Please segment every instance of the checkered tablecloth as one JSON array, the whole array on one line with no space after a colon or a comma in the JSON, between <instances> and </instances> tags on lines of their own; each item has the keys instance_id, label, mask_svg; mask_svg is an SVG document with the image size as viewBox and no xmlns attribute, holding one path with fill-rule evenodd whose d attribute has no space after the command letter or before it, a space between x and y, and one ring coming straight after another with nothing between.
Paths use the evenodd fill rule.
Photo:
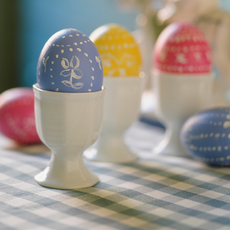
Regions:
<instances>
[{"instance_id":1,"label":"checkered tablecloth","mask_svg":"<svg viewBox=\"0 0 230 230\"><path fill-rule=\"evenodd\" d=\"M45 149L37 147L37 152L31 147L20 148L4 145L5 142L1 139L0 160L0 230L10 229L35 230L41 229L48 230L52 229L59 230L67 229L120 230L153 229L163 230L170 229L186 230L191 229L204 229L211 230L218 229L225 230L230 229L230 168L212 168L188 158L154 156L151 151L162 138L164 130L139 122L130 129L126 136L126 141L130 148L138 154L140 158L137 162L129 164L121 164L86 162L87 167L98 175L102 181L94 187L78 190L58 190L41 187L34 181L33 177L47 166L50 156L35 154L39 152L44 154Z\"/></svg>"}]
</instances>

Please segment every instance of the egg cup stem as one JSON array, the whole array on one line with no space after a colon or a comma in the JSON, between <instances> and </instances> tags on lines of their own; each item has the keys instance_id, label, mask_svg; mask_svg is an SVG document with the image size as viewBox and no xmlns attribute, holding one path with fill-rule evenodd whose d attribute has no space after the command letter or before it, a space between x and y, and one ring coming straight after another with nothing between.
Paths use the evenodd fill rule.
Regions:
<instances>
[{"instance_id":1,"label":"egg cup stem","mask_svg":"<svg viewBox=\"0 0 230 230\"><path fill-rule=\"evenodd\" d=\"M43 186L48 187L62 189L75 189L89 187L93 186L99 182L99 178L88 170L85 165L83 161L82 153L79 153L76 149L72 149L72 154L70 151L60 152L52 153L51 159L48 167L43 171L35 176L35 181L39 184ZM65 154L72 157L63 157Z\"/></svg>"},{"instance_id":2,"label":"egg cup stem","mask_svg":"<svg viewBox=\"0 0 230 230\"><path fill-rule=\"evenodd\" d=\"M183 122L181 125L175 126L167 127L166 132L164 138L156 148L154 149L154 153L158 154L175 155L185 157L187 156L184 151L184 150L181 145L179 137L180 135L180 131L183 124Z\"/></svg>"},{"instance_id":3,"label":"egg cup stem","mask_svg":"<svg viewBox=\"0 0 230 230\"><path fill-rule=\"evenodd\" d=\"M122 163L134 161L137 159L137 156L131 152L124 141L123 134L124 133L114 134L110 133L110 134L106 133L101 135L98 141L97 146L97 154L91 154L91 151L87 152L86 150L85 154L86 158L97 161L109 162Z\"/></svg>"}]
</instances>

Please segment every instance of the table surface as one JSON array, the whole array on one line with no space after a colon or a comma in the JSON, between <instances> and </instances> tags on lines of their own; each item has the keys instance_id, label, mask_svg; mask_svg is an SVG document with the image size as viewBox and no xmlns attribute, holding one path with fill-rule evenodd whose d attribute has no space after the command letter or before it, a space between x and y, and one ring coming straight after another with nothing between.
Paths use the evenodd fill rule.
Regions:
<instances>
[{"instance_id":1,"label":"table surface","mask_svg":"<svg viewBox=\"0 0 230 230\"><path fill-rule=\"evenodd\" d=\"M33 177L48 165L50 152L44 145L20 147L14 146L6 138L0 137L0 230L10 229L35 230L42 229L47 230L52 229L59 230L66 229L70 230L77 229L112 230L159 229L163 230L170 229L179 229L183 230L192 229L218 229L225 230L230 229L230 168L226 167L221 168L208 166L187 158L155 156L151 150L157 145L164 135L164 130L141 122L138 122L130 128L125 137L128 146L139 156L139 160L133 163L125 164L120 164L93 162L86 161L87 167L100 177L101 182L90 188L78 190L58 190L41 187L34 181Z\"/></svg>"}]
</instances>

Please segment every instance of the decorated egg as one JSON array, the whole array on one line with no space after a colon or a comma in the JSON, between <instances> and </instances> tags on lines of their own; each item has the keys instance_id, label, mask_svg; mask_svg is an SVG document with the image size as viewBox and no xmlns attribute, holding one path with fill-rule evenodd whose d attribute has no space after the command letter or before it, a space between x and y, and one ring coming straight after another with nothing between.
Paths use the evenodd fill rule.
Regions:
<instances>
[{"instance_id":1,"label":"decorated egg","mask_svg":"<svg viewBox=\"0 0 230 230\"><path fill-rule=\"evenodd\" d=\"M117 77L138 77L140 73L142 65L141 54L138 46L134 38L130 32L126 29L119 25L115 24L107 24L98 28L89 36L92 41L96 46L101 56L102 64L103 64L104 76Z\"/></svg>"},{"instance_id":2,"label":"decorated egg","mask_svg":"<svg viewBox=\"0 0 230 230\"><path fill-rule=\"evenodd\" d=\"M42 49L38 62L37 69L37 82L39 87L44 90L62 92L78 93L85 92L92 92L101 90L103 81L103 69L100 56L96 47L88 37L83 33L75 29L64 29L51 36Z\"/></svg>"},{"instance_id":3,"label":"decorated egg","mask_svg":"<svg viewBox=\"0 0 230 230\"><path fill-rule=\"evenodd\" d=\"M161 72L171 73L176 74L205 74L211 72L211 52L210 47L203 33L196 27L190 23L186 23L176 22L171 24L162 31L156 42L154 49L153 60L155 69Z\"/></svg>"},{"instance_id":4,"label":"decorated egg","mask_svg":"<svg viewBox=\"0 0 230 230\"><path fill-rule=\"evenodd\" d=\"M221 108L216 108L204 111L196 114L189 118L182 127L180 139L183 146L187 153L199 160L208 164L213 165L221 166L222 165L230 165L230 107L223 107Z\"/></svg>"},{"instance_id":5,"label":"decorated egg","mask_svg":"<svg viewBox=\"0 0 230 230\"><path fill-rule=\"evenodd\" d=\"M39 143L40 141L39 137L37 133L35 124L34 105L34 94L32 88L13 88L3 92L0 96L0 132L5 136L21 144L28 144Z\"/></svg>"}]
</instances>

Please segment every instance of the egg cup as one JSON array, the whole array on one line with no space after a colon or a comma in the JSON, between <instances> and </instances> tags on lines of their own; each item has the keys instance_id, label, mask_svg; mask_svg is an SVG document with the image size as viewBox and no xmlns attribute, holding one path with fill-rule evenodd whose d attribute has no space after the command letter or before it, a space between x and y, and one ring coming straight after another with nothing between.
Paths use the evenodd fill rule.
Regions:
<instances>
[{"instance_id":1,"label":"egg cup","mask_svg":"<svg viewBox=\"0 0 230 230\"><path fill-rule=\"evenodd\" d=\"M89 150L85 151L84 155L87 159L97 161L120 163L129 162L136 160L137 156L129 150L127 146L124 141L124 134L129 127L137 120L140 112L141 97L144 85L144 77L104 77L104 85L107 89L105 97L104 106L104 110L101 134L97 143L96 152Z\"/></svg>"},{"instance_id":2,"label":"egg cup","mask_svg":"<svg viewBox=\"0 0 230 230\"><path fill-rule=\"evenodd\" d=\"M82 154L84 150L91 146L98 138L101 127L103 111L103 105L105 89L99 91L87 93L66 93L42 90L35 84L33 87L35 95L35 115L36 125L39 136L44 144L51 149L52 153L51 159L48 167L43 171L35 176L36 182L42 186L60 189L78 189L93 186L99 182L99 178L87 169L84 163Z\"/></svg>"},{"instance_id":3,"label":"egg cup","mask_svg":"<svg viewBox=\"0 0 230 230\"><path fill-rule=\"evenodd\" d=\"M212 74L200 74L195 76L187 75L181 75L161 73L156 71L153 74L153 89L156 99L156 109L155 113L158 118L164 123L166 127L166 131L165 136L162 142L154 149L154 153L161 154L188 157L181 145L180 140L180 135L181 129L186 119L192 115L204 109L208 108L211 102L212 88Z\"/></svg>"}]
</instances>

